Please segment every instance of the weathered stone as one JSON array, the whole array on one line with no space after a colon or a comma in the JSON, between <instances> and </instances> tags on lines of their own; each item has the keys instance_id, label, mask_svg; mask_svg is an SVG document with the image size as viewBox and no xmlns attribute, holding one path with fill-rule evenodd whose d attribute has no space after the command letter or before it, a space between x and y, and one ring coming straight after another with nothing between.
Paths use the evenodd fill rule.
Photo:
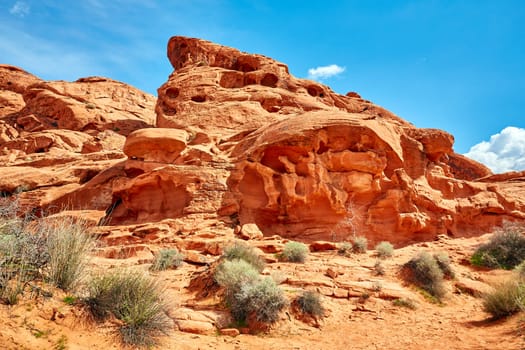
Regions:
<instances>
[{"instance_id":1,"label":"weathered stone","mask_svg":"<svg viewBox=\"0 0 525 350\"><path fill-rule=\"evenodd\" d=\"M245 239L243 240L259 239L263 238L263 234L262 233L259 229L256 224L250 223L242 225L242 226L238 234L240 238Z\"/></svg>"}]
</instances>

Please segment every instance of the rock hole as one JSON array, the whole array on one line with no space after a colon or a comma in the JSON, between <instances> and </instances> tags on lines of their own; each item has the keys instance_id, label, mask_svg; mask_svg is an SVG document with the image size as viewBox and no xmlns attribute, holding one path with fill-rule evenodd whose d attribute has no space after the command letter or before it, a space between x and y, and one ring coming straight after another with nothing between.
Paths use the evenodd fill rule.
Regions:
<instances>
[{"instance_id":1,"label":"rock hole","mask_svg":"<svg viewBox=\"0 0 525 350\"><path fill-rule=\"evenodd\" d=\"M135 168L130 168L125 170L126 176L129 178L134 178L138 176L143 174L145 171L141 169Z\"/></svg>"},{"instance_id":2,"label":"rock hole","mask_svg":"<svg viewBox=\"0 0 525 350\"><path fill-rule=\"evenodd\" d=\"M249 55L245 55L247 56L242 56L238 57L236 62L234 63L232 68L235 70L241 71L246 73L247 72L251 72L259 69L260 67L258 60L256 57Z\"/></svg>"},{"instance_id":3,"label":"rock hole","mask_svg":"<svg viewBox=\"0 0 525 350\"><path fill-rule=\"evenodd\" d=\"M166 90L165 93L168 98L173 99L177 98L179 95L179 89L177 88L171 87Z\"/></svg>"},{"instance_id":4,"label":"rock hole","mask_svg":"<svg viewBox=\"0 0 525 350\"><path fill-rule=\"evenodd\" d=\"M321 141L319 145L319 147L316 153L318 154L322 154L328 151L329 149L326 144L322 141Z\"/></svg>"},{"instance_id":5,"label":"rock hole","mask_svg":"<svg viewBox=\"0 0 525 350\"><path fill-rule=\"evenodd\" d=\"M231 72L227 72L223 73L220 80L219 85L224 88L242 88L244 85L244 77L243 73L232 71Z\"/></svg>"},{"instance_id":6,"label":"rock hole","mask_svg":"<svg viewBox=\"0 0 525 350\"><path fill-rule=\"evenodd\" d=\"M316 88L314 86L311 86L307 87L307 90L308 94L314 97L317 97L318 96L318 92Z\"/></svg>"},{"instance_id":7,"label":"rock hole","mask_svg":"<svg viewBox=\"0 0 525 350\"><path fill-rule=\"evenodd\" d=\"M201 103L206 101L206 96L204 95L198 95L191 97L191 100L198 103Z\"/></svg>"},{"instance_id":8,"label":"rock hole","mask_svg":"<svg viewBox=\"0 0 525 350\"><path fill-rule=\"evenodd\" d=\"M167 116L172 116L176 114L177 112L175 108L168 106L164 103L162 103L161 106L162 112Z\"/></svg>"},{"instance_id":9,"label":"rock hole","mask_svg":"<svg viewBox=\"0 0 525 350\"><path fill-rule=\"evenodd\" d=\"M254 77L250 76L245 76L244 79L244 85L252 85L257 83Z\"/></svg>"},{"instance_id":10,"label":"rock hole","mask_svg":"<svg viewBox=\"0 0 525 350\"><path fill-rule=\"evenodd\" d=\"M279 79L278 78L275 74L269 73L268 73L264 75L264 76L261 80L260 84L264 86L270 87L275 88Z\"/></svg>"},{"instance_id":11,"label":"rock hole","mask_svg":"<svg viewBox=\"0 0 525 350\"><path fill-rule=\"evenodd\" d=\"M97 175L99 174L99 171L97 170L89 169L82 173L79 179L79 184L83 184L89 181Z\"/></svg>"}]
</instances>

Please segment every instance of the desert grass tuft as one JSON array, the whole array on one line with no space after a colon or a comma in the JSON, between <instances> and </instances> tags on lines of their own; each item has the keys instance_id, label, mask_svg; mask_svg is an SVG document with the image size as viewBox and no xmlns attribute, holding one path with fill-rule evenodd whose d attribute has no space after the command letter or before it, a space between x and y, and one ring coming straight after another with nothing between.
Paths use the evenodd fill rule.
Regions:
<instances>
[{"instance_id":1,"label":"desert grass tuft","mask_svg":"<svg viewBox=\"0 0 525 350\"><path fill-rule=\"evenodd\" d=\"M296 302L302 312L309 315L316 317L320 317L324 315L324 310L319 293L311 291L305 291L300 295L296 298Z\"/></svg>"},{"instance_id":2,"label":"desert grass tuft","mask_svg":"<svg viewBox=\"0 0 525 350\"><path fill-rule=\"evenodd\" d=\"M166 270L172 268L177 268L181 266L184 258L184 255L174 248L175 249L161 249L155 256L155 258L150 268L151 271L159 271Z\"/></svg>"},{"instance_id":3,"label":"desert grass tuft","mask_svg":"<svg viewBox=\"0 0 525 350\"><path fill-rule=\"evenodd\" d=\"M227 260L233 260L238 259L243 260L252 265L257 271L261 272L265 266L265 262L262 258L256 251L253 247L243 242L235 242L235 243L225 248L222 257Z\"/></svg>"},{"instance_id":4,"label":"desert grass tuft","mask_svg":"<svg viewBox=\"0 0 525 350\"><path fill-rule=\"evenodd\" d=\"M167 307L164 296L164 290L156 280L141 272L129 270L120 270L96 276L88 283L87 297L83 300L97 320L103 320L111 314L124 323L118 328L122 340L125 344L139 346L154 346L159 336L168 332L171 326L166 313Z\"/></svg>"},{"instance_id":5,"label":"desert grass tuft","mask_svg":"<svg viewBox=\"0 0 525 350\"><path fill-rule=\"evenodd\" d=\"M309 251L308 247L303 243L293 241L286 243L281 254L281 259L285 261L292 262L301 263L305 262L308 255Z\"/></svg>"}]
</instances>

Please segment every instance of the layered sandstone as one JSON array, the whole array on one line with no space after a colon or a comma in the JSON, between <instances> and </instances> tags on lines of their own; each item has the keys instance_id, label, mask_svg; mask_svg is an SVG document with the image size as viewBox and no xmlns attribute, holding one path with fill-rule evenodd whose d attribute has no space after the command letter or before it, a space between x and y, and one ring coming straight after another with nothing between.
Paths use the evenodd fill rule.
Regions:
<instances>
[{"instance_id":1,"label":"layered sandstone","mask_svg":"<svg viewBox=\"0 0 525 350\"><path fill-rule=\"evenodd\" d=\"M345 240L354 235L365 235L373 242L384 240L402 244L412 241L434 239L438 234L461 235L480 233L505 220L524 220L525 207L518 194L523 190L507 181L491 183L475 180L492 174L486 167L453 151L454 137L442 130L420 129L353 93L343 96L316 82L292 77L286 65L261 55L253 55L198 39L173 36L168 43L168 57L175 70L160 89L156 109L158 130L152 136L129 136L125 148L137 148L126 163L132 176L114 191L115 222L132 222L193 214L216 215L217 219L240 224L256 224L266 236L279 235L307 241L316 239ZM197 211L192 203L198 201L205 197L206 206ZM222 174L206 181L204 174L212 174L220 168ZM508 186L520 190L515 194L509 193ZM196 190L202 186L207 181L207 191Z\"/></svg>"},{"instance_id":2,"label":"layered sandstone","mask_svg":"<svg viewBox=\"0 0 525 350\"><path fill-rule=\"evenodd\" d=\"M387 240L400 245L413 241L430 240L441 234L455 236L479 234L506 220L525 220L523 173L494 175L484 166L453 151L453 135L437 129L420 129L354 93L340 95L320 83L291 76L286 65L265 56L250 54L199 39L174 37L168 43L168 57L175 70L159 89L155 108L153 97L120 83L104 78L85 78L73 83L43 81L19 69L6 66L0 67L1 97L10 101L3 110L0 126L0 145L6 177L0 182L0 190L7 194L22 191L21 197L36 206L70 205L76 208L106 210L104 222L110 225L126 225L175 219L183 226L208 227L221 223L238 233L242 225L256 225L264 236L278 235L305 241L322 240L341 241L363 234L372 242Z\"/></svg>"},{"instance_id":3,"label":"layered sandstone","mask_svg":"<svg viewBox=\"0 0 525 350\"><path fill-rule=\"evenodd\" d=\"M82 78L75 82L55 81L46 82L16 67L0 64L0 191L4 196L17 193L23 207L30 209L44 209L48 211L57 211L65 208L105 210L112 202L112 182L117 175L126 175L113 166L125 158L122 149L127 135L135 130L153 126L154 118L153 107L156 101L154 97L120 82L98 77Z\"/></svg>"}]
</instances>

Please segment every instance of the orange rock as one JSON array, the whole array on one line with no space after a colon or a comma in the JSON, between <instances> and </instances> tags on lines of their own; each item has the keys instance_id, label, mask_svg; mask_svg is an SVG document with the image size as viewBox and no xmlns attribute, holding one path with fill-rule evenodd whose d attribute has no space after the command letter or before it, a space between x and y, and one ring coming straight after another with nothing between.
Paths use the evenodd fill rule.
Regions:
<instances>
[{"instance_id":1,"label":"orange rock","mask_svg":"<svg viewBox=\"0 0 525 350\"><path fill-rule=\"evenodd\" d=\"M33 209L70 206L74 209L106 210L104 221L107 225L138 224L170 219L177 220L170 232L184 236L184 246L196 245L204 233L212 235L213 247L199 246L198 251L220 253L219 241L235 227L257 227L263 239L275 236L304 241L347 241L356 235L367 236L370 245L386 240L399 246L415 241L431 240L439 235L460 236L478 234L501 224L503 220L525 221L525 177L522 172L494 176L485 166L453 152L453 136L441 130L418 128L352 92L343 97L320 83L291 76L286 65L264 56L245 53L200 39L173 37L168 44L168 57L175 70L158 90L158 99L119 82L99 77L84 78L74 82L45 82L15 67L0 66L0 100L5 107L0 113L0 164L1 168L0 191L9 196L19 189L23 204ZM262 241L261 248L268 252L277 249L281 241L277 238L271 242ZM134 235L132 241L147 239Z\"/></svg>"},{"instance_id":2,"label":"orange rock","mask_svg":"<svg viewBox=\"0 0 525 350\"><path fill-rule=\"evenodd\" d=\"M130 159L139 159L145 161L151 161L163 163L173 163L185 148L189 137L188 133L183 130L156 128L148 128L134 131L127 137L123 151Z\"/></svg>"}]
</instances>

